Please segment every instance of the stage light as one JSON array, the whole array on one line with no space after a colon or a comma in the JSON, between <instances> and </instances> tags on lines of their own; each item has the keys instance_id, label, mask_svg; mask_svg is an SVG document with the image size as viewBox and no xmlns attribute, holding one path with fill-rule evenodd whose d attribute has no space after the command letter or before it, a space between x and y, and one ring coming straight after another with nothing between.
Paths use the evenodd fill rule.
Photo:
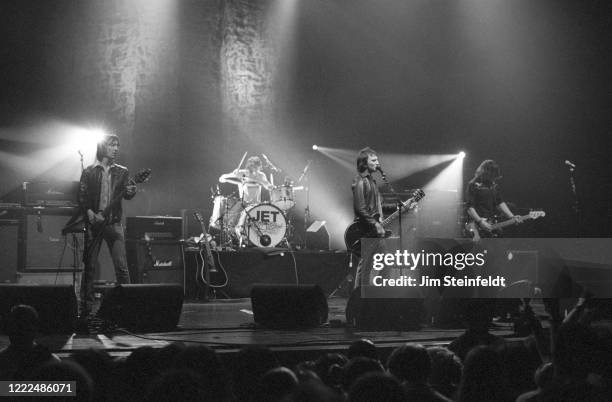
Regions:
<instances>
[{"instance_id":1,"label":"stage light","mask_svg":"<svg viewBox=\"0 0 612 402\"><path fill-rule=\"evenodd\" d=\"M312 149L316 151L317 149L318 151L318 144L317 146L316 144L312 146Z\"/></svg>"},{"instance_id":2,"label":"stage light","mask_svg":"<svg viewBox=\"0 0 612 402\"><path fill-rule=\"evenodd\" d=\"M460 151L457 156L462 159L465 158L466 154L464 151Z\"/></svg>"},{"instance_id":3,"label":"stage light","mask_svg":"<svg viewBox=\"0 0 612 402\"><path fill-rule=\"evenodd\" d=\"M96 145L103 140L107 133L101 128L93 127L95 128L74 128L71 132L66 145L71 148L81 150L95 149Z\"/></svg>"}]
</instances>

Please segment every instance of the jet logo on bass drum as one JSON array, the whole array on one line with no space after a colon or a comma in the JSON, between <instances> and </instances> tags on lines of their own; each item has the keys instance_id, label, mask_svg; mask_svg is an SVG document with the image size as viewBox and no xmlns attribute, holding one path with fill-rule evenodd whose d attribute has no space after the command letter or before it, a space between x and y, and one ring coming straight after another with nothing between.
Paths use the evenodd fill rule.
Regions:
<instances>
[{"instance_id":1,"label":"jet logo on bass drum","mask_svg":"<svg viewBox=\"0 0 612 402\"><path fill-rule=\"evenodd\" d=\"M276 211L272 210L273 211L261 210L257 210L255 216L251 216L251 219L258 222L267 223L276 223L278 218L277 218L281 213L280 211Z\"/></svg>"}]
</instances>

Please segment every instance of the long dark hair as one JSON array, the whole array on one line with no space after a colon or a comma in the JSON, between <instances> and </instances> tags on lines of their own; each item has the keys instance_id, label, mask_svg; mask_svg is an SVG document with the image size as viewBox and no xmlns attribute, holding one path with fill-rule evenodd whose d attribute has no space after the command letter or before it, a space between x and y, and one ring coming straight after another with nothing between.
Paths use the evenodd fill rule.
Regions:
<instances>
[{"instance_id":1,"label":"long dark hair","mask_svg":"<svg viewBox=\"0 0 612 402\"><path fill-rule=\"evenodd\" d=\"M478 167L475 172L474 179L482 181L488 181L493 182L501 178L501 175L499 165L493 160L484 160Z\"/></svg>"},{"instance_id":2,"label":"long dark hair","mask_svg":"<svg viewBox=\"0 0 612 402\"><path fill-rule=\"evenodd\" d=\"M245 167L250 173L254 173L258 168L262 167L262 163L261 159L257 156L248 157Z\"/></svg>"},{"instance_id":3,"label":"long dark hair","mask_svg":"<svg viewBox=\"0 0 612 402\"><path fill-rule=\"evenodd\" d=\"M357 172L361 173L367 169L368 159L369 155L376 155L376 152L372 149L368 147L366 147L359 151L359 153L357 157L356 162Z\"/></svg>"},{"instance_id":4,"label":"long dark hair","mask_svg":"<svg viewBox=\"0 0 612 402\"><path fill-rule=\"evenodd\" d=\"M117 141L118 145L119 143L119 138L117 135L113 134L106 134L97 144L96 155L96 159L101 162L105 152L105 146L111 142L112 141Z\"/></svg>"}]
</instances>

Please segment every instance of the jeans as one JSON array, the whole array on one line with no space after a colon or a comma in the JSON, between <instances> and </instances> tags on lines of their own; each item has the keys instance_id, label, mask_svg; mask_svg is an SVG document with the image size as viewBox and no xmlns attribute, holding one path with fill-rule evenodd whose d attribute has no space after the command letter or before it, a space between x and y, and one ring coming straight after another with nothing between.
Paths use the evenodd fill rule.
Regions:
<instances>
[{"instance_id":1,"label":"jeans","mask_svg":"<svg viewBox=\"0 0 612 402\"><path fill-rule=\"evenodd\" d=\"M96 262L98 258L102 241L106 241L112 257L117 282L121 284L129 284L130 280L126 255L124 231L121 223L106 225L99 229L86 231L85 243L84 270L81 282L81 315L85 315L91 312L94 302L93 282L94 282Z\"/></svg>"}]
</instances>

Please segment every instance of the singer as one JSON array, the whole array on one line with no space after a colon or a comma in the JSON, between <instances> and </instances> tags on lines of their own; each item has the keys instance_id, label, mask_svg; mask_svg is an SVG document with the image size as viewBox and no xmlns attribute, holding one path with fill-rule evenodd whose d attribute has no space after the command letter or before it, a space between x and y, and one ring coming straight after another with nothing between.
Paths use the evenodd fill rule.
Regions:
<instances>
[{"instance_id":1,"label":"singer","mask_svg":"<svg viewBox=\"0 0 612 402\"><path fill-rule=\"evenodd\" d=\"M106 241L112 256L117 282L123 284L130 283L125 247L124 232L121 222L122 216L122 199L130 200L136 195L136 185L129 185L128 172L127 168L116 163L119 150L119 138L115 135L106 135L97 145L96 162L85 169L81 175L78 199L80 210L87 223L84 256L84 270L81 282L80 318L87 320L91 314L94 301L93 286L96 265L102 241Z\"/></svg>"},{"instance_id":2,"label":"singer","mask_svg":"<svg viewBox=\"0 0 612 402\"><path fill-rule=\"evenodd\" d=\"M385 237L385 231L381 223L382 211L382 206L381 197L373 173L377 171L382 171L376 152L372 149L368 147L361 150L358 155L356 161L357 174L354 178L352 185L353 201L355 220L360 226L361 232L367 235L363 237ZM362 278L362 271L363 259L360 259L357 269L355 280L355 288L359 286Z\"/></svg>"}]
</instances>

